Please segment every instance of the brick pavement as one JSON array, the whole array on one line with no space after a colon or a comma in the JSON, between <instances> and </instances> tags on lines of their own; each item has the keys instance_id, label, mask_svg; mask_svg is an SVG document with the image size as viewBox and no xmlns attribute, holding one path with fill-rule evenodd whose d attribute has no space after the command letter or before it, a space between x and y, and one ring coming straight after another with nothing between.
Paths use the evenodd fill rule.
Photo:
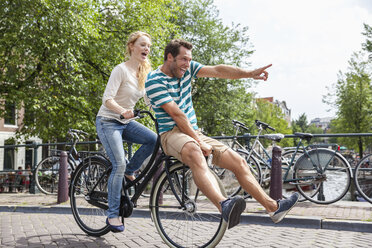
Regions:
<instances>
[{"instance_id":1,"label":"brick pavement","mask_svg":"<svg viewBox=\"0 0 372 248\"><path fill-rule=\"evenodd\" d=\"M281 226L320 228L366 232L372 233L372 204L365 202L354 202L340 201L329 205L322 205L309 202L302 202L297 204L291 211L288 216L283 222ZM0 211L18 211L22 208L25 209L20 211L32 212L35 206L37 211L52 212L61 211L65 213L69 211L69 202L57 204L57 195L17 193L15 194L0 194ZM246 209L242 219L242 223L251 224L273 225L262 206L253 200L248 200ZM138 203L138 206L135 211L143 209L143 211L139 211L142 216L148 215L148 198L141 197ZM12 205L12 208L7 207Z\"/></svg>"},{"instance_id":2,"label":"brick pavement","mask_svg":"<svg viewBox=\"0 0 372 248\"><path fill-rule=\"evenodd\" d=\"M71 214L21 213L23 212L0 212L0 247L8 248L13 247L26 247L30 248L39 247L71 247L75 248L84 247L129 247L134 248L139 247L143 248L150 247L167 247L163 242L157 232L150 218L130 218L126 220L126 230L122 233L109 233L101 237L92 237L88 236L79 229ZM316 229L283 227L279 226L247 225L238 225L237 227L227 230L221 242L217 247L229 248L244 247L280 247L297 248L300 246L304 248L311 247L369 247L372 242L372 234L370 233Z\"/></svg>"},{"instance_id":3,"label":"brick pavement","mask_svg":"<svg viewBox=\"0 0 372 248\"><path fill-rule=\"evenodd\" d=\"M300 202L291 210L290 215L312 217L318 217L326 219L351 220L356 221L372 222L372 204L365 202L358 202L340 201L332 204L326 205L315 204L310 202ZM65 206L69 206L69 201L61 204L57 204L57 195L32 194L22 193L6 194L0 194L0 206L39 206L46 207ZM245 213L261 214L266 215L264 208L260 204L253 200L247 200L247 207ZM140 198L138 204L138 209L148 209L148 198Z\"/></svg>"}]
</instances>

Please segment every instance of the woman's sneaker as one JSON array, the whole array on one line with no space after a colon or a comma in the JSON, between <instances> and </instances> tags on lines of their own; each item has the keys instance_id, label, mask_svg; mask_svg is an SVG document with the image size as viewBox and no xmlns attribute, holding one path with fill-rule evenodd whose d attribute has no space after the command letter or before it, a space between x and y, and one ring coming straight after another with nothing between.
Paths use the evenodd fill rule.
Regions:
<instances>
[{"instance_id":1,"label":"woman's sneaker","mask_svg":"<svg viewBox=\"0 0 372 248\"><path fill-rule=\"evenodd\" d=\"M299 194L296 192L289 197L289 198L281 200L278 200L278 209L274 212L269 212L269 214L271 218L274 223L279 223L293 207L297 202L299 198Z\"/></svg>"},{"instance_id":2,"label":"woman's sneaker","mask_svg":"<svg viewBox=\"0 0 372 248\"><path fill-rule=\"evenodd\" d=\"M228 229L229 229L239 224L240 220L240 217L242 213L245 209L246 207L246 203L244 199L242 197L238 196L233 196L235 197L229 198L221 202L222 215L223 219L228 225Z\"/></svg>"}]
</instances>

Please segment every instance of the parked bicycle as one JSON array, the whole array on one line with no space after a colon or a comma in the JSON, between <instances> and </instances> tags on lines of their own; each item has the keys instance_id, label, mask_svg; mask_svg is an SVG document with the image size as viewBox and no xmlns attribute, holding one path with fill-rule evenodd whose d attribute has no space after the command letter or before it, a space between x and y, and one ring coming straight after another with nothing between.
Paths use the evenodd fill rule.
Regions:
<instances>
[{"instance_id":1,"label":"parked bicycle","mask_svg":"<svg viewBox=\"0 0 372 248\"><path fill-rule=\"evenodd\" d=\"M156 147L147 165L134 181L128 182L123 181L123 187L121 199L120 215L124 224L125 218L130 217L133 210L137 205L137 201L158 170L163 169L152 188L149 203L150 213L158 232L166 244L171 247L215 247L223 237L227 227L226 222L222 220L221 214L215 212L216 208L205 195L200 192L193 181L193 176L188 166L167 155L162 151L158 155L159 147L161 150L157 121L149 111L140 111L135 113L141 117L145 113L154 121L158 137ZM81 229L89 235L100 236L109 232L110 228L106 223L106 212L108 208L107 187L108 180L111 170L111 165L108 160L98 156L90 156L82 161L75 171L73 175L69 191L70 195L70 202L74 218ZM134 185L135 193L129 197L128 190ZM214 174L221 188L222 184ZM161 167L164 162L164 168Z\"/></svg>"},{"instance_id":2,"label":"parked bicycle","mask_svg":"<svg viewBox=\"0 0 372 248\"><path fill-rule=\"evenodd\" d=\"M302 141L305 140L309 143L312 138L312 134L304 133L295 133L296 136L300 138L295 149L282 153L283 189L282 193L283 197L289 197L295 189L303 196L302 200L306 199L315 203L322 204L329 204L337 201L343 198L347 193L350 185L352 172L351 167L343 156L335 150L324 148L319 148L316 146L305 146ZM269 134L261 135L261 131L269 129L276 130L265 123L257 120L255 123L259 131L257 136L251 147L244 147L236 141L232 143L232 148L240 152L245 154L246 159L253 161L261 167L262 183L264 187L270 182L271 156L261 143L259 138L266 138L275 141L279 141L285 136L281 134ZM233 121L234 126L248 130L248 128L242 123L237 121ZM241 192L240 185L235 192ZM263 151L264 156L261 155Z\"/></svg>"},{"instance_id":3,"label":"parked bicycle","mask_svg":"<svg viewBox=\"0 0 372 248\"><path fill-rule=\"evenodd\" d=\"M35 170L35 181L36 185L40 192L47 194L57 194L58 190L59 173L60 163L60 153L62 152L57 150L53 155L47 157L40 162L37 166ZM76 148L76 145L78 141L83 139L88 133L80 130L74 129L69 129L68 134L69 138L72 143L68 152L68 169L69 179L71 174L74 170L81 162L81 157L79 153Z\"/></svg>"},{"instance_id":4,"label":"parked bicycle","mask_svg":"<svg viewBox=\"0 0 372 248\"><path fill-rule=\"evenodd\" d=\"M372 154L368 154L370 155L365 156L359 161L354 170L354 180L357 191L361 197L362 196L366 201L372 203Z\"/></svg>"}]
</instances>

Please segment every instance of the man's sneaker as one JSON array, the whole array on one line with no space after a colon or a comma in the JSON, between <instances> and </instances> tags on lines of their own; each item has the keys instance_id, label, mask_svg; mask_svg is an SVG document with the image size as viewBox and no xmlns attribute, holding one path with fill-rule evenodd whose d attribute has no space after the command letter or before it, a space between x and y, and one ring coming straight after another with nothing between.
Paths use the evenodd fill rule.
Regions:
<instances>
[{"instance_id":1,"label":"man's sneaker","mask_svg":"<svg viewBox=\"0 0 372 248\"><path fill-rule=\"evenodd\" d=\"M238 196L233 196L235 197L229 198L221 202L222 216L224 220L225 221L226 221L228 225L228 229L229 229L237 225L240 221L240 217L242 213L245 209L246 207L246 203L244 199L242 197Z\"/></svg>"},{"instance_id":2,"label":"man's sneaker","mask_svg":"<svg viewBox=\"0 0 372 248\"><path fill-rule=\"evenodd\" d=\"M269 214L271 218L274 223L279 223L292 208L297 202L299 198L299 195L296 191L295 193L291 195L288 199L278 200L278 209L274 212L269 212Z\"/></svg>"}]
</instances>

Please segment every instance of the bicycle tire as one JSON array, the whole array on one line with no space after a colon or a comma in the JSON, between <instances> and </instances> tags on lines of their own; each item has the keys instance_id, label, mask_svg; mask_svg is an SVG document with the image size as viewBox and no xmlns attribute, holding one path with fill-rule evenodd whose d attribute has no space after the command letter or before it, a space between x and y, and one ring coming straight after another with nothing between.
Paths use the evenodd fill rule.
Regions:
<instances>
[{"instance_id":1,"label":"bicycle tire","mask_svg":"<svg viewBox=\"0 0 372 248\"><path fill-rule=\"evenodd\" d=\"M56 156L52 155L54 156L49 156L42 160L37 166L35 172L35 183L40 192L44 193L45 194L57 194L58 192L59 171L60 163L60 156ZM69 168L71 168L70 165Z\"/></svg>"},{"instance_id":2,"label":"bicycle tire","mask_svg":"<svg viewBox=\"0 0 372 248\"><path fill-rule=\"evenodd\" d=\"M338 152L324 148L318 148L305 153L300 157L299 157L295 165L295 169L293 177L296 178L302 179L301 184L296 184L297 190L307 199L312 202L319 204L331 204L343 198L347 193L350 186L351 178L350 167L346 160ZM314 168L313 163L316 163L317 169Z\"/></svg>"},{"instance_id":3,"label":"bicycle tire","mask_svg":"<svg viewBox=\"0 0 372 248\"><path fill-rule=\"evenodd\" d=\"M354 182L357 190L360 195L361 196L367 201L371 203L372 203L372 154L371 154L362 158L358 163L355 168L354 175Z\"/></svg>"},{"instance_id":4,"label":"bicycle tire","mask_svg":"<svg viewBox=\"0 0 372 248\"><path fill-rule=\"evenodd\" d=\"M108 233L110 229L106 222L106 209L108 208L107 193L107 185L109 177L109 173L106 172L110 167L110 162L102 157L97 156L93 156L85 159L76 169L73 175L70 187L70 203L74 219L82 230L89 235L98 237ZM99 179L101 180L97 185L92 193L92 187L97 183ZM90 203L88 202L94 198L96 206ZM97 206L98 202L101 206Z\"/></svg>"},{"instance_id":5,"label":"bicycle tire","mask_svg":"<svg viewBox=\"0 0 372 248\"><path fill-rule=\"evenodd\" d=\"M192 174L190 169L179 162L170 167L169 171L170 179L175 188L180 199L186 199L186 209L182 208L171 188L171 184L168 179L166 171L163 171L153 187L150 199L150 208L152 217L158 232L165 243L171 247L215 247L221 240L227 228L227 224L222 218L221 214L217 211L215 206L198 190L193 180ZM212 172L221 188L223 183L220 183L218 177ZM181 197L182 188L186 188L186 193ZM182 183L182 177L186 178L185 183Z\"/></svg>"}]
</instances>

